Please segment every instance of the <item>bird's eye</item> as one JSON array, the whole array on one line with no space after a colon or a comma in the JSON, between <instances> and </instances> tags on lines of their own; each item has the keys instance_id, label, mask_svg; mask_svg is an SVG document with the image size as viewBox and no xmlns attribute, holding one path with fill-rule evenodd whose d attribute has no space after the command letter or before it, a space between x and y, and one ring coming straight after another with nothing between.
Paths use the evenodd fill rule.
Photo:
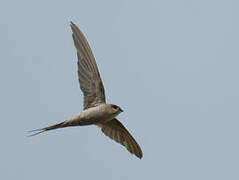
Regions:
<instances>
[{"instance_id":1,"label":"bird's eye","mask_svg":"<svg viewBox=\"0 0 239 180\"><path fill-rule=\"evenodd\" d=\"M112 108L117 109L118 109L118 106L114 105L112 105Z\"/></svg>"}]
</instances>

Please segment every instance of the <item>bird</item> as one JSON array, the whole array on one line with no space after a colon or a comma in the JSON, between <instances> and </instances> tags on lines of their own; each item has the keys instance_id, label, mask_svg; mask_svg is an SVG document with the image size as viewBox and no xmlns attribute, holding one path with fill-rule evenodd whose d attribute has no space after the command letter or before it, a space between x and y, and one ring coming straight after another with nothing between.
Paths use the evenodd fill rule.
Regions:
<instances>
[{"instance_id":1,"label":"bird","mask_svg":"<svg viewBox=\"0 0 239 180\"><path fill-rule=\"evenodd\" d=\"M94 125L98 126L105 135L114 140L122 145L132 154L141 159L143 155L142 151L139 145L130 133L119 120L115 119L123 110L118 106L114 104L106 104L105 91L96 62L94 56L87 40L79 28L72 22L70 22L72 33L73 40L77 53L78 78L80 86L80 88L83 93L83 110L74 117L54 125L49 126L42 128L29 131L29 132L34 133L28 136L34 136L41 133L59 128L63 128L71 126L81 126Z\"/></svg>"}]
</instances>

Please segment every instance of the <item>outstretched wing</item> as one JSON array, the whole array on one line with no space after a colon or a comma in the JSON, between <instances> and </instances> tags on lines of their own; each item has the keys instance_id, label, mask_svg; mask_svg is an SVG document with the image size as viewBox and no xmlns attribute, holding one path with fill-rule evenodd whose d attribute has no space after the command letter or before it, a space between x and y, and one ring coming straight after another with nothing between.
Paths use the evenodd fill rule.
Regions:
<instances>
[{"instance_id":1,"label":"outstretched wing","mask_svg":"<svg viewBox=\"0 0 239 180\"><path fill-rule=\"evenodd\" d=\"M103 124L97 124L101 129L104 134L112 139L126 147L129 152L136 155L137 157L142 158L143 155L140 147L135 140L123 125L123 124L116 119L115 119Z\"/></svg>"},{"instance_id":2,"label":"outstretched wing","mask_svg":"<svg viewBox=\"0 0 239 180\"><path fill-rule=\"evenodd\" d=\"M78 76L80 84L80 87L84 95L84 109L85 109L96 106L102 103L105 103L105 98L104 87L101 79L100 76L93 54L87 41L83 34L75 24L71 22L71 28L73 33L72 35L77 52L78 62Z\"/></svg>"}]
</instances>

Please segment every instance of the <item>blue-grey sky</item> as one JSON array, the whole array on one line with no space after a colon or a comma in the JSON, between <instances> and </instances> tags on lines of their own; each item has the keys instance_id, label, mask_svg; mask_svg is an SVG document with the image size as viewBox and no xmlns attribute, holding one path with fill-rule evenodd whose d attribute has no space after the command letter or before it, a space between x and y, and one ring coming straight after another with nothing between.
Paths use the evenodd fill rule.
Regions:
<instances>
[{"instance_id":1,"label":"blue-grey sky","mask_svg":"<svg viewBox=\"0 0 239 180\"><path fill-rule=\"evenodd\" d=\"M85 1L79 0L59 1L55 0L27 1L2 0L0 4L0 80L1 84L0 103L1 115L0 138L0 179L40 180L45 179L86 179L143 180L147 179L180 180L210 180L239 179L239 130L239 94L238 78L239 74L239 22L239 2L235 0L163 0L131 1L93 0ZM119 105L125 111L117 117L130 131L142 147L144 157L140 160L130 154L121 146L102 134L99 128L93 126L61 129L30 138L26 137L28 130L39 128L65 120L82 110L82 97L77 78L76 53L71 36L70 21L76 23L87 37L96 59L106 91L107 102Z\"/></svg>"}]
</instances>

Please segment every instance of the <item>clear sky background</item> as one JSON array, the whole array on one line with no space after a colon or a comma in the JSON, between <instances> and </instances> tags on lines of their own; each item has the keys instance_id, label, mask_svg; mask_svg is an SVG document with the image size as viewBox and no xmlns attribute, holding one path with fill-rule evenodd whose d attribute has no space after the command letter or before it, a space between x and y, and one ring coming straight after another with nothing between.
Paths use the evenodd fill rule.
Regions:
<instances>
[{"instance_id":1,"label":"clear sky background","mask_svg":"<svg viewBox=\"0 0 239 180\"><path fill-rule=\"evenodd\" d=\"M1 0L0 5L0 110L1 114L0 137L0 179L5 180L16 179L27 180L58 179L86 179L143 180L147 179L180 180L212 180L239 179L239 110L239 86L238 82L239 72L239 0L159 0L131 1L123 0L53 1L44 0L38 1L21 1ZM82 110L83 97L79 87L77 75L76 54L71 35L70 21L76 23L87 37L97 62L105 88L108 102L121 106L124 111L118 118L129 130L141 146L144 154L141 160L130 154L123 147L102 134L99 128L92 126L88 127L66 128L27 138L27 131L56 123L68 119Z\"/></svg>"}]
</instances>

